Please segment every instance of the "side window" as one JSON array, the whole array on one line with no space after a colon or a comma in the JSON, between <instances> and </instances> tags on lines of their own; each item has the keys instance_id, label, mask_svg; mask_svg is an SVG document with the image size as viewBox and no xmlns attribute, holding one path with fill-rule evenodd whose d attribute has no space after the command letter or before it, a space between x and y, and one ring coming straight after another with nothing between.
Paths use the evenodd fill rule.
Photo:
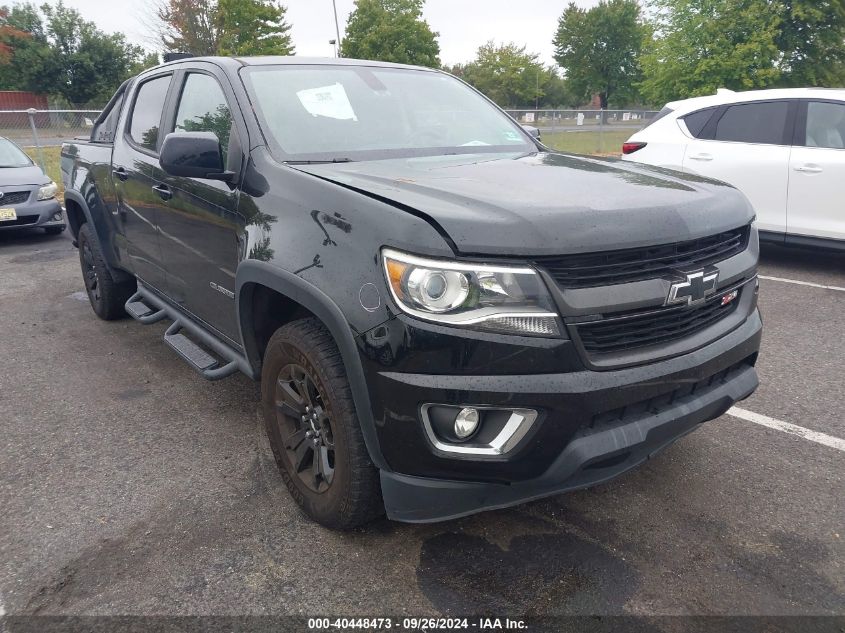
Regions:
<instances>
[{"instance_id":1,"label":"side window","mask_svg":"<svg viewBox=\"0 0 845 633\"><path fill-rule=\"evenodd\" d=\"M845 149L845 104L826 102L808 102L807 107L807 115L805 145L809 147L814 147L838 149Z\"/></svg>"},{"instance_id":2,"label":"side window","mask_svg":"<svg viewBox=\"0 0 845 633\"><path fill-rule=\"evenodd\" d=\"M174 133L195 131L212 132L218 137L223 153L223 160L226 165L227 152L232 121L231 114L222 89L216 79L206 74L192 73L187 75L180 99L175 122Z\"/></svg>"},{"instance_id":3,"label":"side window","mask_svg":"<svg viewBox=\"0 0 845 633\"><path fill-rule=\"evenodd\" d=\"M714 140L762 144L784 145L784 136L789 104L784 101L741 104L730 106L717 123L715 133Z\"/></svg>"},{"instance_id":4,"label":"side window","mask_svg":"<svg viewBox=\"0 0 845 633\"><path fill-rule=\"evenodd\" d=\"M125 94L122 94L114 100L112 106L107 113L105 113L98 118L99 123L96 124L92 130L91 141L97 143L112 143L115 137L115 133Z\"/></svg>"},{"instance_id":5,"label":"side window","mask_svg":"<svg viewBox=\"0 0 845 633\"><path fill-rule=\"evenodd\" d=\"M693 137L700 138L702 132L717 108L711 107L691 113L683 117L683 120L688 130Z\"/></svg>"},{"instance_id":6,"label":"side window","mask_svg":"<svg viewBox=\"0 0 845 633\"><path fill-rule=\"evenodd\" d=\"M648 121L646 125L642 127L640 131L645 129L673 112L671 108L667 107L663 107L657 114Z\"/></svg>"},{"instance_id":7,"label":"side window","mask_svg":"<svg viewBox=\"0 0 845 633\"><path fill-rule=\"evenodd\" d=\"M136 96L131 119L129 134L133 141L142 147L156 151L159 135L159 127L166 96L172 76L167 75L144 82L139 88Z\"/></svg>"}]
</instances>

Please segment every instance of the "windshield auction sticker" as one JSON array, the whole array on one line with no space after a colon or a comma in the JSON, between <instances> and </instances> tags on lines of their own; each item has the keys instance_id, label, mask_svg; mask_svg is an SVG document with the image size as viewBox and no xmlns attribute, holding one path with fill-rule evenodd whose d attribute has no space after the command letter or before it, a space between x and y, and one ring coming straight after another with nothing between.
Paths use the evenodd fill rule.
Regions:
<instances>
[{"instance_id":1,"label":"windshield auction sticker","mask_svg":"<svg viewBox=\"0 0 845 633\"><path fill-rule=\"evenodd\" d=\"M314 116L321 116L343 120L358 120L342 84L336 83L331 85L317 88L300 90L296 94L305 109Z\"/></svg>"}]
</instances>

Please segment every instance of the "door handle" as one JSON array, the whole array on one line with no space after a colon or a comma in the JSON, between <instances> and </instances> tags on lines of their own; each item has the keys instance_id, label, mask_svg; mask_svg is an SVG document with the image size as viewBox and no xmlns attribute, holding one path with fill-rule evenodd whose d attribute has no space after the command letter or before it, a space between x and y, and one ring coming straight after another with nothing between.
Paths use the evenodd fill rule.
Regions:
<instances>
[{"instance_id":1,"label":"door handle","mask_svg":"<svg viewBox=\"0 0 845 633\"><path fill-rule=\"evenodd\" d=\"M688 157L693 160L706 161L712 161L713 157L710 153L701 153L697 154L693 154Z\"/></svg>"},{"instance_id":2,"label":"door handle","mask_svg":"<svg viewBox=\"0 0 845 633\"><path fill-rule=\"evenodd\" d=\"M112 170L112 175L122 181L126 181L128 177L128 173L126 171L122 166Z\"/></svg>"},{"instance_id":3,"label":"door handle","mask_svg":"<svg viewBox=\"0 0 845 633\"><path fill-rule=\"evenodd\" d=\"M165 185L157 185L152 187L152 190L156 192L163 200L170 200L172 197L172 193L169 187Z\"/></svg>"},{"instance_id":4,"label":"door handle","mask_svg":"<svg viewBox=\"0 0 845 633\"><path fill-rule=\"evenodd\" d=\"M795 171L807 173L820 173L824 170L817 165L811 164L807 164L803 165L794 167Z\"/></svg>"}]
</instances>

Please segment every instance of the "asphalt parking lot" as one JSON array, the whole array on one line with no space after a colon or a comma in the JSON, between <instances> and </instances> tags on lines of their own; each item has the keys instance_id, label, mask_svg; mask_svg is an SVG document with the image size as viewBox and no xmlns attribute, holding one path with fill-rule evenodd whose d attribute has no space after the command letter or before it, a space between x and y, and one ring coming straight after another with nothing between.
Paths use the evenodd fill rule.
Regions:
<instances>
[{"instance_id":1,"label":"asphalt parking lot","mask_svg":"<svg viewBox=\"0 0 845 633\"><path fill-rule=\"evenodd\" d=\"M739 405L753 420L726 414L685 438L642 467L610 483L514 508L433 525L405 525L382 520L354 533L333 533L307 521L295 508L276 469L258 415L256 386L241 375L215 384L204 381L161 342L164 325L143 326L130 320L107 323L96 319L86 299L75 251L67 234L55 239L36 233L0 236L0 610L10 615L204 614L419 615L486 613L496 615L845 615L845 256L764 247L760 301L765 324L758 393Z\"/></svg>"}]
</instances>

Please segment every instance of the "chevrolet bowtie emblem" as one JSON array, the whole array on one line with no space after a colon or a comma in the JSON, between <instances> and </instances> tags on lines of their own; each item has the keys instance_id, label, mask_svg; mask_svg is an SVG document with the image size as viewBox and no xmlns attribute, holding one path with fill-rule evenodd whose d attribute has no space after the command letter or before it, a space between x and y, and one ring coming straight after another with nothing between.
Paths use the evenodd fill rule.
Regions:
<instances>
[{"instance_id":1,"label":"chevrolet bowtie emblem","mask_svg":"<svg viewBox=\"0 0 845 633\"><path fill-rule=\"evenodd\" d=\"M665 305L685 304L690 305L704 301L707 296L715 292L718 279L718 271L707 273L702 270L691 273L687 273L685 281L672 283Z\"/></svg>"}]
</instances>

